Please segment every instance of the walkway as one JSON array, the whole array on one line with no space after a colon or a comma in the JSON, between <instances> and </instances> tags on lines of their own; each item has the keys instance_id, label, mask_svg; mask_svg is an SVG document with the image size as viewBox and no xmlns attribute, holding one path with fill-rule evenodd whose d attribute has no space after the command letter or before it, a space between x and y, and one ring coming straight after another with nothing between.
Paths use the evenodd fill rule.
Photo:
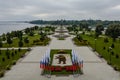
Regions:
<instances>
[{"instance_id":1,"label":"walkway","mask_svg":"<svg viewBox=\"0 0 120 80\"><path fill-rule=\"evenodd\" d=\"M32 51L23 59L16 64L18 65L13 66L12 69L5 74L5 77L1 78L0 79L1 80L120 80L120 73L113 70L113 68L108 65L107 64L104 60L102 60L97 56L87 47L78 47L74 45L73 44L71 40L72 37L70 37L65 40L57 40L56 38L52 37L51 36L52 40L49 46L41 47L33 47ZM83 68L84 74L79 76L79 77L76 78L71 75L69 76L51 76L51 78L47 78L44 76L39 75L41 74L41 69L39 67L39 62L45 52L48 48L53 49L75 49L77 52L79 56L77 57L81 57L84 61L85 62L84 65L84 70Z\"/></svg>"}]
</instances>

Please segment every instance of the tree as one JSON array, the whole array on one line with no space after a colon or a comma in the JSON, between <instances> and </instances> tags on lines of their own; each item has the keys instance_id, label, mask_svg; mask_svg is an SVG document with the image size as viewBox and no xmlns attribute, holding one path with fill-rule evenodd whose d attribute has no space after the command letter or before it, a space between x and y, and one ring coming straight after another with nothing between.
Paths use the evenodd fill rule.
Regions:
<instances>
[{"instance_id":1,"label":"tree","mask_svg":"<svg viewBox=\"0 0 120 80\"><path fill-rule=\"evenodd\" d=\"M115 24L110 24L107 29L105 34L108 36L109 36L113 38L113 41L115 41L116 37L117 39L119 35L120 37L120 24L117 24L113 23Z\"/></svg>"},{"instance_id":2,"label":"tree","mask_svg":"<svg viewBox=\"0 0 120 80\"><path fill-rule=\"evenodd\" d=\"M7 36L7 42L9 45L12 44L13 41L12 40L10 36Z\"/></svg>"},{"instance_id":3,"label":"tree","mask_svg":"<svg viewBox=\"0 0 120 80\"><path fill-rule=\"evenodd\" d=\"M47 36L45 33L41 33L40 37L40 41L44 41Z\"/></svg>"},{"instance_id":4,"label":"tree","mask_svg":"<svg viewBox=\"0 0 120 80\"><path fill-rule=\"evenodd\" d=\"M1 53L1 48L0 51L0 56L2 52Z\"/></svg>"},{"instance_id":5,"label":"tree","mask_svg":"<svg viewBox=\"0 0 120 80\"><path fill-rule=\"evenodd\" d=\"M21 41L22 40L23 32L22 31L18 31L18 37Z\"/></svg>"},{"instance_id":6,"label":"tree","mask_svg":"<svg viewBox=\"0 0 120 80\"><path fill-rule=\"evenodd\" d=\"M114 48L115 46L112 42L111 48Z\"/></svg>"},{"instance_id":7,"label":"tree","mask_svg":"<svg viewBox=\"0 0 120 80\"><path fill-rule=\"evenodd\" d=\"M29 36L33 36L34 34L34 32L32 30L29 34Z\"/></svg>"},{"instance_id":8,"label":"tree","mask_svg":"<svg viewBox=\"0 0 120 80\"><path fill-rule=\"evenodd\" d=\"M29 41L28 37L25 37L24 40L25 43L29 43Z\"/></svg>"},{"instance_id":9,"label":"tree","mask_svg":"<svg viewBox=\"0 0 120 80\"><path fill-rule=\"evenodd\" d=\"M104 29L103 25L101 24L97 24L95 31L95 36L97 37L102 34L102 32Z\"/></svg>"},{"instance_id":10,"label":"tree","mask_svg":"<svg viewBox=\"0 0 120 80\"><path fill-rule=\"evenodd\" d=\"M109 42L108 38L104 38L104 43L108 43Z\"/></svg>"},{"instance_id":11,"label":"tree","mask_svg":"<svg viewBox=\"0 0 120 80\"><path fill-rule=\"evenodd\" d=\"M2 40L5 41L6 40L6 36L3 32L2 36Z\"/></svg>"},{"instance_id":12,"label":"tree","mask_svg":"<svg viewBox=\"0 0 120 80\"><path fill-rule=\"evenodd\" d=\"M2 40L0 37L0 49L3 45Z\"/></svg>"},{"instance_id":13,"label":"tree","mask_svg":"<svg viewBox=\"0 0 120 80\"><path fill-rule=\"evenodd\" d=\"M83 40L82 36L79 35L81 34L77 34L76 36L79 41L82 41Z\"/></svg>"},{"instance_id":14,"label":"tree","mask_svg":"<svg viewBox=\"0 0 120 80\"><path fill-rule=\"evenodd\" d=\"M7 60L8 59L10 59L10 52L8 48L6 51Z\"/></svg>"},{"instance_id":15,"label":"tree","mask_svg":"<svg viewBox=\"0 0 120 80\"><path fill-rule=\"evenodd\" d=\"M18 46L21 47L23 46L23 43L21 39L18 43Z\"/></svg>"},{"instance_id":16,"label":"tree","mask_svg":"<svg viewBox=\"0 0 120 80\"><path fill-rule=\"evenodd\" d=\"M30 32L30 28L26 28L25 31L26 35L27 34Z\"/></svg>"}]
</instances>

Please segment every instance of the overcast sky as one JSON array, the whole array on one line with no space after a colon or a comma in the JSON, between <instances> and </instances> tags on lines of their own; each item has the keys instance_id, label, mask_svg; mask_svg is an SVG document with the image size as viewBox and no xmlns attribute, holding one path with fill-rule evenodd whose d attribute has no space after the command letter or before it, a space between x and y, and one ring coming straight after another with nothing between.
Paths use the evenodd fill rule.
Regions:
<instances>
[{"instance_id":1,"label":"overcast sky","mask_svg":"<svg viewBox=\"0 0 120 80\"><path fill-rule=\"evenodd\" d=\"M120 0L0 0L0 20L18 20L16 21L23 20L38 20L36 19L51 20L63 19L74 20L91 19L112 20L120 20Z\"/></svg>"}]
</instances>

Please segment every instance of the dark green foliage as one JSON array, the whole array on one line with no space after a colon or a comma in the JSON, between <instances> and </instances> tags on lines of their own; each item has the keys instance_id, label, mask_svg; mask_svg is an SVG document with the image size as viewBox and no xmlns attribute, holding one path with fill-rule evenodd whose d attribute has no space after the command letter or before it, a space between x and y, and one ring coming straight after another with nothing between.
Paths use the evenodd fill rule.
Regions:
<instances>
[{"instance_id":1,"label":"dark green foliage","mask_svg":"<svg viewBox=\"0 0 120 80\"><path fill-rule=\"evenodd\" d=\"M18 37L21 41L22 40L23 32L22 31L18 31Z\"/></svg>"},{"instance_id":2,"label":"dark green foliage","mask_svg":"<svg viewBox=\"0 0 120 80\"><path fill-rule=\"evenodd\" d=\"M111 54L114 55L114 52L112 50Z\"/></svg>"},{"instance_id":3,"label":"dark green foliage","mask_svg":"<svg viewBox=\"0 0 120 80\"><path fill-rule=\"evenodd\" d=\"M84 35L85 33L83 30L82 34Z\"/></svg>"},{"instance_id":4,"label":"dark green foliage","mask_svg":"<svg viewBox=\"0 0 120 80\"><path fill-rule=\"evenodd\" d=\"M10 54L9 49L7 49L6 52L6 56L9 56Z\"/></svg>"},{"instance_id":5,"label":"dark green foliage","mask_svg":"<svg viewBox=\"0 0 120 80\"><path fill-rule=\"evenodd\" d=\"M12 51L11 56L14 57L14 52L13 53Z\"/></svg>"},{"instance_id":6,"label":"dark green foliage","mask_svg":"<svg viewBox=\"0 0 120 80\"><path fill-rule=\"evenodd\" d=\"M79 33L77 36L76 36L79 41L82 41L83 40L82 35L81 37Z\"/></svg>"},{"instance_id":7,"label":"dark green foliage","mask_svg":"<svg viewBox=\"0 0 120 80\"><path fill-rule=\"evenodd\" d=\"M17 54L17 50L15 50L15 54Z\"/></svg>"},{"instance_id":8,"label":"dark green foliage","mask_svg":"<svg viewBox=\"0 0 120 80\"><path fill-rule=\"evenodd\" d=\"M19 48L18 50L20 53L21 49L21 48Z\"/></svg>"},{"instance_id":9,"label":"dark green foliage","mask_svg":"<svg viewBox=\"0 0 120 80\"><path fill-rule=\"evenodd\" d=\"M34 34L34 32L32 30L29 34L29 36L33 36Z\"/></svg>"},{"instance_id":10,"label":"dark green foliage","mask_svg":"<svg viewBox=\"0 0 120 80\"><path fill-rule=\"evenodd\" d=\"M103 47L104 51L106 48L107 47Z\"/></svg>"},{"instance_id":11,"label":"dark green foliage","mask_svg":"<svg viewBox=\"0 0 120 80\"><path fill-rule=\"evenodd\" d=\"M8 64L6 67L6 70L10 70L11 68L10 64L9 66Z\"/></svg>"},{"instance_id":12,"label":"dark green foliage","mask_svg":"<svg viewBox=\"0 0 120 80\"><path fill-rule=\"evenodd\" d=\"M5 72L6 71L1 70L0 73L0 77L3 77Z\"/></svg>"},{"instance_id":13,"label":"dark green foliage","mask_svg":"<svg viewBox=\"0 0 120 80\"><path fill-rule=\"evenodd\" d=\"M1 51L0 49L0 56L2 52Z\"/></svg>"},{"instance_id":14,"label":"dark green foliage","mask_svg":"<svg viewBox=\"0 0 120 80\"><path fill-rule=\"evenodd\" d=\"M97 24L95 32L95 36L97 37L102 34L102 32L104 29L103 25L101 24Z\"/></svg>"},{"instance_id":15,"label":"dark green foliage","mask_svg":"<svg viewBox=\"0 0 120 80\"><path fill-rule=\"evenodd\" d=\"M107 43L109 42L108 38L104 38L104 42Z\"/></svg>"},{"instance_id":16,"label":"dark green foliage","mask_svg":"<svg viewBox=\"0 0 120 80\"><path fill-rule=\"evenodd\" d=\"M3 45L2 40L0 37L0 49Z\"/></svg>"},{"instance_id":17,"label":"dark green foliage","mask_svg":"<svg viewBox=\"0 0 120 80\"><path fill-rule=\"evenodd\" d=\"M2 36L2 40L5 41L6 40L6 36L3 32Z\"/></svg>"},{"instance_id":18,"label":"dark green foliage","mask_svg":"<svg viewBox=\"0 0 120 80\"><path fill-rule=\"evenodd\" d=\"M112 37L114 42L115 40L119 35L120 37L120 24L112 24L108 26L108 29L107 29L105 34L108 36Z\"/></svg>"},{"instance_id":19,"label":"dark green foliage","mask_svg":"<svg viewBox=\"0 0 120 80\"><path fill-rule=\"evenodd\" d=\"M113 44L112 43L111 48L115 48L115 45Z\"/></svg>"},{"instance_id":20,"label":"dark green foliage","mask_svg":"<svg viewBox=\"0 0 120 80\"><path fill-rule=\"evenodd\" d=\"M29 43L29 41L28 37L25 37L24 40L25 43Z\"/></svg>"},{"instance_id":21,"label":"dark green foliage","mask_svg":"<svg viewBox=\"0 0 120 80\"><path fill-rule=\"evenodd\" d=\"M15 65L16 64L16 60L13 60L12 63L12 65Z\"/></svg>"},{"instance_id":22,"label":"dark green foliage","mask_svg":"<svg viewBox=\"0 0 120 80\"><path fill-rule=\"evenodd\" d=\"M18 43L18 46L21 47L23 46L23 43L21 39Z\"/></svg>"},{"instance_id":23,"label":"dark green foliage","mask_svg":"<svg viewBox=\"0 0 120 80\"><path fill-rule=\"evenodd\" d=\"M10 57L11 56L7 55L7 59L10 59Z\"/></svg>"},{"instance_id":24,"label":"dark green foliage","mask_svg":"<svg viewBox=\"0 0 120 80\"><path fill-rule=\"evenodd\" d=\"M5 60L5 58L3 56L2 59L3 63Z\"/></svg>"},{"instance_id":25,"label":"dark green foliage","mask_svg":"<svg viewBox=\"0 0 120 80\"><path fill-rule=\"evenodd\" d=\"M48 36L44 33L42 33L40 37L40 41L44 41L47 37Z\"/></svg>"},{"instance_id":26,"label":"dark green foliage","mask_svg":"<svg viewBox=\"0 0 120 80\"><path fill-rule=\"evenodd\" d=\"M117 60L119 57L119 55L117 53L116 56Z\"/></svg>"},{"instance_id":27,"label":"dark green foliage","mask_svg":"<svg viewBox=\"0 0 120 80\"><path fill-rule=\"evenodd\" d=\"M7 42L9 45L12 44L13 41L12 40L10 36L7 36Z\"/></svg>"},{"instance_id":28,"label":"dark green foliage","mask_svg":"<svg viewBox=\"0 0 120 80\"><path fill-rule=\"evenodd\" d=\"M26 28L25 31L26 35L27 34L31 31L30 28Z\"/></svg>"}]
</instances>

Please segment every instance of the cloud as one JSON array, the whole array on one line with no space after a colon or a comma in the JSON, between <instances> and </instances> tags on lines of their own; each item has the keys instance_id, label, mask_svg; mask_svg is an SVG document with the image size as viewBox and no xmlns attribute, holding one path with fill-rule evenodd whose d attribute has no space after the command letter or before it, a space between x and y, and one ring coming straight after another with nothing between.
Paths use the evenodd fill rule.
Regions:
<instances>
[{"instance_id":1,"label":"cloud","mask_svg":"<svg viewBox=\"0 0 120 80\"><path fill-rule=\"evenodd\" d=\"M93 18L91 19L113 20L119 20L120 18L119 13L120 15L120 4L119 0L30 0L0 0L0 20L25 20L42 19L50 20L63 19L73 19L77 20L86 19Z\"/></svg>"}]
</instances>

